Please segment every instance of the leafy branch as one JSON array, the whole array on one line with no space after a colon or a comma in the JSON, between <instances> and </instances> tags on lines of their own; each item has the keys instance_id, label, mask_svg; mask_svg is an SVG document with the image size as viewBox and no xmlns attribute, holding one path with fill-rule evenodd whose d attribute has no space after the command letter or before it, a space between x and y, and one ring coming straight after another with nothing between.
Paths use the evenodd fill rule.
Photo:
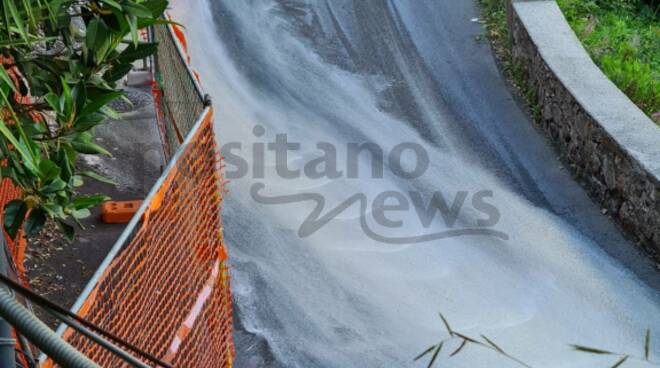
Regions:
<instances>
[{"instance_id":1,"label":"leafy branch","mask_svg":"<svg viewBox=\"0 0 660 368\"><path fill-rule=\"evenodd\" d=\"M109 198L103 195L87 196L79 195L76 190L89 178L107 183L112 181L95 172L78 172L77 159L80 154L112 155L94 141L95 127L111 118L119 118L118 114L109 107L109 103L119 98L125 98L117 83L131 70L134 61L150 56L156 51L157 44L140 42L138 30L163 22L161 16L168 4L167 0L4 0L0 6L0 121L0 177L11 179L14 184L22 189L22 197L7 204L3 221L5 230L13 239L22 228L28 236L38 234L48 217L54 219L64 234L71 240L75 234L71 222L80 224L80 219L89 216L90 209Z\"/></svg>"}]
</instances>

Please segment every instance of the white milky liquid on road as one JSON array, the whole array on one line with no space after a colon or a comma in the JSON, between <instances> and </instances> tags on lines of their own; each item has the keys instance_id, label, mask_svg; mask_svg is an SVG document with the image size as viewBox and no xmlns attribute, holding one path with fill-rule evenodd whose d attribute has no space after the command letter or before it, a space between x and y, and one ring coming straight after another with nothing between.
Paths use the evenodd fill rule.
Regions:
<instances>
[{"instance_id":1,"label":"white milky liquid on road","mask_svg":"<svg viewBox=\"0 0 660 368\"><path fill-rule=\"evenodd\" d=\"M451 50L461 35L451 33L434 1L309 1L192 0L175 2L173 13L185 26L193 62L214 102L216 130L220 143L239 142L251 173L230 182L222 213L231 260L236 315L246 332L262 343L238 343L237 352L246 367L267 355L264 365L292 367L389 367L422 366L411 359L447 334L437 314L442 311L455 329L471 336L486 335L512 354L535 367L591 367L612 365L617 359L573 352L568 344L581 344L643 355L643 336L647 326L660 334L660 307L657 294L613 258L577 226L551 211L516 186L518 170L507 171L514 155L495 140L492 151L483 151L479 139L493 143L493 135L482 138L461 128L465 121L474 121L483 109L477 105L463 106L448 86L442 94L433 87L446 81L461 90L460 81L481 75L452 75L448 66L432 62ZM423 242L392 244L367 235L362 225L360 204L356 202L308 237L299 236L299 227L314 208L314 201L272 205L254 202L249 189L258 182L264 184L263 195L274 196L316 192L325 198L324 214L356 194L364 194L367 225L389 239L444 232L448 228L440 215L426 228L414 208L388 213L388 219L402 221L401 227L385 228L374 221L372 201L381 193L395 190L410 200L410 192L422 193L426 201L433 192L440 191L451 201L460 190L469 193L455 227L473 227L486 216L470 204L478 191L492 191L489 199L501 215L493 229L506 234L509 239L480 235L457 236ZM346 177L346 142L374 142L387 154L404 141L422 145L430 158L430 166L421 177L409 181L394 174L385 162L383 178L372 178L368 155L361 155L359 178ZM274 142L276 134L287 134L288 141L301 143L300 150L289 152L288 168L297 169L320 155L316 143L329 142L337 148L339 179L283 178L277 174L272 152L266 156L264 179L253 175L255 143ZM460 354L447 359L447 353L459 343L450 342L438 363L448 367L513 367L517 366L485 349L469 346ZM252 132L257 124L266 132L259 138ZM433 43L440 31L446 43ZM655 344L652 353L660 357L660 345ZM645 367L644 363L632 360L629 366ZM471 22L454 16L451 22Z\"/></svg>"}]
</instances>

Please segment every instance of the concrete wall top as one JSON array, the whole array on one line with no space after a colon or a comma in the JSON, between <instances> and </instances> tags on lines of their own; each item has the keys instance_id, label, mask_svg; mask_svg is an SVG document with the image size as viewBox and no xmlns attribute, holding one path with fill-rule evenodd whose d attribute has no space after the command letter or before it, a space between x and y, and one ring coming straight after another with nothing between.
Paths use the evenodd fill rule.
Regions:
<instances>
[{"instance_id":1,"label":"concrete wall top","mask_svg":"<svg viewBox=\"0 0 660 368\"><path fill-rule=\"evenodd\" d=\"M646 171L657 179L660 179L660 128L648 117L596 66L567 22L555 0L514 0L512 6L546 64L587 113L602 126L605 131L613 138L630 157L636 160Z\"/></svg>"}]
</instances>

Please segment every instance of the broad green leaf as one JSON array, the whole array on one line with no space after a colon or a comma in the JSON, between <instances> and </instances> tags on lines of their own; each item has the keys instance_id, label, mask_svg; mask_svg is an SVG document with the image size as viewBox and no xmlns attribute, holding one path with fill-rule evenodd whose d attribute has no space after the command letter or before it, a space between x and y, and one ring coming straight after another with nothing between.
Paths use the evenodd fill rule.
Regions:
<instances>
[{"instance_id":1,"label":"broad green leaf","mask_svg":"<svg viewBox=\"0 0 660 368\"><path fill-rule=\"evenodd\" d=\"M102 147L92 142L86 142L72 141L71 144L74 149L78 152L86 154L101 154L110 157L113 155L108 151Z\"/></svg>"},{"instance_id":2,"label":"broad green leaf","mask_svg":"<svg viewBox=\"0 0 660 368\"><path fill-rule=\"evenodd\" d=\"M95 172L91 171L84 171L80 173L80 174L91 178L103 183L109 184L117 187L117 183L111 179Z\"/></svg>"},{"instance_id":3,"label":"broad green leaf","mask_svg":"<svg viewBox=\"0 0 660 368\"><path fill-rule=\"evenodd\" d=\"M15 23L16 27L24 42L30 44L30 38L27 33L22 17L19 13L16 4L14 0L2 0L11 15Z\"/></svg>"},{"instance_id":4,"label":"broad green leaf","mask_svg":"<svg viewBox=\"0 0 660 368\"><path fill-rule=\"evenodd\" d=\"M64 117L69 122L74 112L74 100L70 86L64 78L62 78L62 94L60 97L60 110L64 116Z\"/></svg>"},{"instance_id":5,"label":"broad green leaf","mask_svg":"<svg viewBox=\"0 0 660 368\"><path fill-rule=\"evenodd\" d=\"M50 194L58 192L64 190L67 186L66 182L59 178L56 178L55 180L40 189L40 192L46 194Z\"/></svg>"},{"instance_id":6,"label":"broad green leaf","mask_svg":"<svg viewBox=\"0 0 660 368\"><path fill-rule=\"evenodd\" d=\"M61 152L65 155L62 157L66 159L66 163L70 164L71 165L76 162L77 154L75 151L71 146L62 144L61 148L62 148ZM61 163L60 166L62 167Z\"/></svg>"},{"instance_id":7,"label":"broad green leaf","mask_svg":"<svg viewBox=\"0 0 660 368\"><path fill-rule=\"evenodd\" d=\"M83 117L90 114L98 112L101 108L105 106L110 102L125 94L119 90L114 92L98 95L89 96L91 99L80 112L78 117Z\"/></svg>"},{"instance_id":8,"label":"broad green leaf","mask_svg":"<svg viewBox=\"0 0 660 368\"><path fill-rule=\"evenodd\" d=\"M117 2L113 0L102 0L103 3L111 7L121 11L122 9L121 5Z\"/></svg>"},{"instance_id":9,"label":"broad green leaf","mask_svg":"<svg viewBox=\"0 0 660 368\"><path fill-rule=\"evenodd\" d=\"M123 8L127 13L136 17L143 18L151 18L153 15L150 9L140 4L133 2L127 2L123 4Z\"/></svg>"},{"instance_id":10,"label":"broad green leaf","mask_svg":"<svg viewBox=\"0 0 660 368\"><path fill-rule=\"evenodd\" d=\"M111 28L121 34L125 34L130 32L130 28L126 18L126 14L122 11L112 7L112 13L116 21L108 24Z\"/></svg>"},{"instance_id":11,"label":"broad green leaf","mask_svg":"<svg viewBox=\"0 0 660 368\"><path fill-rule=\"evenodd\" d=\"M103 20L98 20L95 38L95 43L90 49L94 51L97 64L101 64L104 60L112 42L111 34L107 26Z\"/></svg>"},{"instance_id":12,"label":"broad green leaf","mask_svg":"<svg viewBox=\"0 0 660 368\"><path fill-rule=\"evenodd\" d=\"M44 99L53 110L57 112L61 112L59 102L59 98L55 93L51 92L50 92L44 96Z\"/></svg>"},{"instance_id":13,"label":"broad green leaf","mask_svg":"<svg viewBox=\"0 0 660 368\"><path fill-rule=\"evenodd\" d=\"M83 219L89 217L91 214L90 210L85 208L83 209L77 209L72 211L72 215L74 219Z\"/></svg>"},{"instance_id":14,"label":"broad green leaf","mask_svg":"<svg viewBox=\"0 0 660 368\"><path fill-rule=\"evenodd\" d=\"M88 24L86 30L85 42L85 46L90 50L94 50L97 40L97 35L99 27L100 22L98 18L93 18Z\"/></svg>"},{"instance_id":15,"label":"broad green leaf","mask_svg":"<svg viewBox=\"0 0 660 368\"><path fill-rule=\"evenodd\" d=\"M14 91L15 91L16 93L17 89L13 81L7 73L7 72L4 67L5 66L0 65L0 80L1 80Z\"/></svg>"},{"instance_id":16,"label":"broad green leaf","mask_svg":"<svg viewBox=\"0 0 660 368\"><path fill-rule=\"evenodd\" d=\"M119 64L113 65L111 69L107 71L104 75L104 79L110 82L115 82L119 80L129 73L132 70L133 66L130 62L125 64Z\"/></svg>"},{"instance_id":17,"label":"broad green leaf","mask_svg":"<svg viewBox=\"0 0 660 368\"><path fill-rule=\"evenodd\" d=\"M126 63L131 63L136 60L143 59L152 55L157 51L157 43L140 43L142 44L128 46L123 52L118 55L118 61L123 64Z\"/></svg>"},{"instance_id":18,"label":"broad green leaf","mask_svg":"<svg viewBox=\"0 0 660 368\"><path fill-rule=\"evenodd\" d=\"M38 135L43 135L48 133L48 129L45 124L41 123L35 123L31 124L28 124L25 126L27 135L29 136Z\"/></svg>"},{"instance_id":19,"label":"broad green leaf","mask_svg":"<svg viewBox=\"0 0 660 368\"><path fill-rule=\"evenodd\" d=\"M23 161L23 164L33 175L38 176L39 171L35 163L35 161L32 155L25 145L18 141L5 124L0 118L0 131L5 137L14 147L20 154Z\"/></svg>"},{"instance_id":20,"label":"broad green leaf","mask_svg":"<svg viewBox=\"0 0 660 368\"><path fill-rule=\"evenodd\" d=\"M26 203L21 200L13 200L5 205L4 210L4 227L11 239L15 239L18 232L25 219L26 214L28 209Z\"/></svg>"},{"instance_id":21,"label":"broad green leaf","mask_svg":"<svg viewBox=\"0 0 660 368\"><path fill-rule=\"evenodd\" d=\"M137 17L133 15L126 15L126 19L128 23L130 30L131 38L134 45L137 46L139 41L138 34L138 30Z\"/></svg>"},{"instance_id":22,"label":"broad green leaf","mask_svg":"<svg viewBox=\"0 0 660 368\"><path fill-rule=\"evenodd\" d=\"M49 160L42 160L39 164L40 177L43 182L46 183L50 182L57 177L58 177L61 171L58 165L56 165L53 161Z\"/></svg>"},{"instance_id":23,"label":"broad green leaf","mask_svg":"<svg viewBox=\"0 0 660 368\"><path fill-rule=\"evenodd\" d=\"M143 2L142 5L147 8L151 11L153 17L157 19L158 17L162 16L165 11L166 10L168 5L168 1L166 0L150 0Z\"/></svg>"},{"instance_id":24,"label":"broad green leaf","mask_svg":"<svg viewBox=\"0 0 660 368\"><path fill-rule=\"evenodd\" d=\"M103 114L112 119L119 119L120 117L119 113L114 110L107 105L105 106L104 106L100 109Z\"/></svg>"},{"instance_id":25,"label":"broad green leaf","mask_svg":"<svg viewBox=\"0 0 660 368\"><path fill-rule=\"evenodd\" d=\"M8 3L4 2L2 2L3 18L4 22L7 26L6 29L8 41L6 41L10 44L14 42L11 32L10 25L11 24L10 19L10 12L8 7Z\"/></svg>"},{"instance_id":26,"label":"broad green leaf","mask_svg":"<svg viewBox=\"0 0 660 368\"><path fill-rule=\"evenodd\" d=\"M28 237L36 236L43 228L46 221L46 214L44 210L40 208L34 208L30 213L25 223L25 232Z\"/></svg>"},{"instance_id":27,"label":"broad green leaf","mask_svg":"<svg viewBox=\"0 0 660 368\"><path fill-rule=\"evenodd\" d=\"M82 117L79 116L74 126L74 129L79 132L84 132L98 125L106 120L106 116L102 114L98 113L93 113Z\"/></svg>"},{"instance_id":28,"label":"broad green leaf","mask_svg":"<svg viewBox=\"0 0 660 368\"><path fill-rule=\"evenodd\" d=\"M78 197L73 200L73 205L74 209L78 210L83 209L88 209L96 206L102 202L110 200L110 197L103 195L92 195L88 196L82 196Z\"/></svg>"},{"instance_id":29,"label":"broad green leaf","mask_svg":"<svg viewBox=\"0 0 660 368\"><path fill-rule=\"evenodd\" d=\"M69 182L74 174L74 163L76 162L77 154L73 148L68 144L60 144L60 148L57 152L55 161L59 166L61 170L60 176L65 182Z\"/></svg>"},{"instance_id":30,"label":"broad green leaf","mask_svg":"<svg viewBox=\"0 0 660 368\"><path fill-rule=\"evenodd\" d=\"M30 0L22 0L23 6L29 21L33 28L33 29L37 29L38 25L37 24L37 19L35 18L33 6L30 2Z\"/></svg>"},{"instance_id":31,"label":"broad green leaf","mask_svg":"<svg viewBox=\"0 0 660 368\"><path fill-rule=\"evenodd\" d=\"M75 231L73 227L62 220L56 218L56 222L61 231L69 241L73 241L75 238Z\"/></svg>"},{"instance_id":32,"label":"broad green leaf","mask_svg":"<svg viewBox=\"0 0 660 368\"><path fill-rule=\"evenodd\" d=\"M50 216L54 218L58 218L62 219L66 217L66 214L65 214L62 206L55 204L50 203L50 204L46 203L41 205L41 209L42 207Z\"/></svg>"},{"instance_id":33,"label":"broad green leaf","mask_svg":"<svg viewBox=\"0 0 660 368\"><path fill-rule=\"evenodd\" d=\"M76 107L76 111L80 111L85 104L88 98L87 97L87 89L84 82L80 81L74 88L73 90L73 94L74 100Z\"/></svg>"},{"instance_id":34,"label":"broad green leaf","mask_svg":"<svg viewBox=\"0 0 660 368\"><path fill-rule=\"evenodd\" d=\"M80 175L74 175L71 179L74 187L78 188L84 185L84 181Z\"/></svg>"}]
</instances>

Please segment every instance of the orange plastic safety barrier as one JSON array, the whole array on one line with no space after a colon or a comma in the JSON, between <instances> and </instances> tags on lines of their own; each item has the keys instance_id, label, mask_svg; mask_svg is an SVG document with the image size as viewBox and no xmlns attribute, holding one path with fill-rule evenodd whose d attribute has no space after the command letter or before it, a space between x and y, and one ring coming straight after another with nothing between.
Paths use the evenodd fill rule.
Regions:
<instances>
[{"instance_id":1,"label":"orange plastic safety barrier","mask_svg":"<svg viewBox=\"0 0 660 368\"><path fill-rule=\"evenodd\" d=\"M202 118L184 143L166 172L142 206L95 277L92 288L86 291L86 298L76 311L79 315L177 367L204 368L231 367L233 358L232 315L228 269L226 263L227 254L223 241L220 212L223 193L223 183L220 173L220 157L217 149L211 121L212 110L207 106ZM69 329L62 334L65 340L103 367L129 367L118 358L83 336ZM50 361L44 367L53 367Z\"/></svg>"},{"instance_id":2,"label":"orange plastic safety barrier","mask_svg":"<svg viewBox=\"0 0 660 368\"><path fill-rule=\"evenodd\" d=\"M26 240L21 231L17 236L16 239L11 239L5 232L4 234L10 252L14 261L18 276L23 284L27 285L25 278L25 271L24 264L26 244ZM0 218L4 218L4 209L5 205L15 199L20 198L22 193L21 189L14 185L10 178L5 178L0 181Z\"/></svg>"},{"instance_id":3,"label":"orange plastic safety barrier","mask_svg":"<svg viewBox=\"0 0 660 368\"><path fill-rule=\"evenodd\" d=\"M156 102L158 120L166 127L165 150L170 158L168 167L145 199L73 308L75 313L128 342L178 368L208 368L231 367L234 355L232 331L232 311L226 249L223 243L221 212L224 184L221 174L221 160L212 125L212 109L190 67L180 31L171 25L157 27L152 31L160 44L154 71L162 78ZM103 367L129 367L121 359L72 329L61 327L59 331L67 342ZM55 367L54 362L47 359L41 367Z\"/></svg>"},{"instance_id":4,"label":"orange plastic safety barrier","mask_svg":"<svg viewBox=\"0 0 660 368\"><path fill-rule=\"evenodd\" d=\"M15 267L15 275L20 283L28 287L28 282L25 273L25 254L27 242L22 231L20 231L15 239L11 239L7 233L3 230L9 252ZM22 190L18 187L8 178L0 179L0 219L4 219L4 209L5 205L15 199L21 198L22 194ZM27 362L23 354L17 354L17 360L27 367ZM17 339L16 348L21 349L22 347Z\"/></svg>"},{"instance_id":5,"label":"orange plastic safety barrier","mask_svg":"<svg viewBox=\"0 0 660 368\"><path fill-rule=\"evenodd\" d=\"M22 231L18 233L15 239L11 239L6 232L4 232L5 238L16 268L18 278L24 285L28 285L25 275L25 265L24 267L26 244L26 240ZM0 219L4 219L4 209L5 205L15 199L21 198L23 192L8 178L0 179ZM0 63L5 69L11 79L16 86L27 85L23 83L24 78L17 66L15 66L13 57L0 55ZM12 94L15 101L20 104L30 104L34 102L29 90L24 95L17 91ZM30 115L35 122L40 122L44 119L38 114L31 111ZM12 116L1 116L12 125ZM4 165L7 163L3 161L0 165ZM7 114L6 110L2 115Z\"/></svg>"}]
</instances>

